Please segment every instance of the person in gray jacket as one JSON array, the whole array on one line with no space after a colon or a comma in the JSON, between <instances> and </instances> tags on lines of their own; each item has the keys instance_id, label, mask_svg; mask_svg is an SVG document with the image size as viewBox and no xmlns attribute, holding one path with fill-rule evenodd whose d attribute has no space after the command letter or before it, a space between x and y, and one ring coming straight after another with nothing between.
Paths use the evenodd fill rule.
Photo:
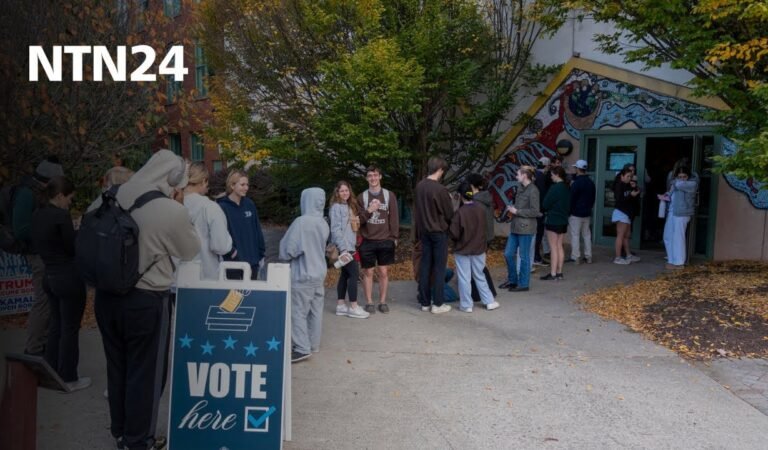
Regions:
<instances>
[{"instance_id":1,"label":"person in gray jacket","mask_svg":"<svg viewBox=\"0 0 768 450\"><path fill-rule=\"evenodd\" d=\"M359 306L357 299L357 284L359 276L359 268L358 261L354 258L357 240L357 233L360 223L358 210L359 206L350 184L343 180L337 183L330 201L331 205L329 210L331 234L331 242L336 246L341 257L336 264L344 264L340 266L341 273L337 285L337 300L336 315L354 318L368 318L371 314ZM348 292L349 298L349 305L347 305L345 299ZM345 252L349 256L344 256Z\"/></svg>"},{"instance_id":2,"label":"person in gray jacket","mask_svg":"<svg viewBox=\"0 0 768 450\"><path fill-rule=\"evenodd\" d=\"M237 252L233 245L233 241L228 231L227 219L221 207L215 202L206 197L208 190L209 174L203 162L195 162L190 165L189 172L189 181L184 191L184 205L188 211L190 219L196 230L201 242L201 250L194 260L200 262L201 268L201 279L214 280L219 279L219 263L224 256L234 258Z\"/></svg>"},{"instance_id":3,"label":"person in gray jacket","mask_svg":"<svg viewBox=\"0 0 768 450\"><path fill-rule=\"evenodd\" d=\"M686 243L686 228L695 210L696 194L699 182L698 176L692 175L690 169L686 166L680 166L674 170L674 177L669 184L669 192L659 196L660 200L665 200L669 202L669 209L666 215L666 219L663 238L667 255L666 269L682 269L687 258Z\"/></svg>"},{"instance_id":4,"label":"person in gray jacket","mask_svg":"<svg viewBox=\"0 0 768 450\"><path fill-rule=\"evenodd\" d=\"M327 271L325 256L325 246L329 236L329 227L323 216L325 201L325 193L322 189L315 187L303 190L301 196L301 216L294 220L281 240L279 247L279 260L290 261L291 275L291 301L292 339L293 343L292 362L302 361L310 357L312 352L318 352L322 327L322 318L324 295L324 282Z\"/></svg>"},{"instance_id":5,"label":"person in gray jacket","mask_svg":"<svg viewBox=\"0 0 768 450\"><path fill-rule=\"evenodd\" d=\"M532 182L534 175L533 167L523 166L518 169L516 177L519 184L516 194L514 204L507 207L506 211L512 214L511 228L504 254L508 270L507 283L501 287L505 287L510 291L520 292L529 290L530 272L530 258L531 240L535 238L537 227L537 218L541 216L540 209L539 192L537 186ZM519 250L520 256L520 265L517 267L516 254Z\"/></svg>"}]
</instances>

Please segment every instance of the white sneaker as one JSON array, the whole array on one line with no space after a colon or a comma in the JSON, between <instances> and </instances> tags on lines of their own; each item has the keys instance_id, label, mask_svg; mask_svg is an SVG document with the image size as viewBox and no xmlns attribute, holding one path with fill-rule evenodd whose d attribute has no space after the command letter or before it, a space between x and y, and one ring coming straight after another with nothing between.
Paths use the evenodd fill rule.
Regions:
<instances>
[{"instance_id":1,"label":"white sneaker","mask_svg":"<svg viewBox=\"0 0 768 450\"><path fill-rule=\"evenodd\" d=\"M432 306L431 311L434 314L438 314L448 312L452 309L451 306L447 304L444 304L440 306Z\"/></svg>"},{"instance_id":2,"label":"white sneaker","mask_svg":"<svg viewBox=\"0 0 768 450\"><path fill-rule=\"evenodd\" d=\"M631 254L625 259L628 259L630 263L640 262L642 260L641 257L638 256L633 254Z\"/></svg>"},{"instance_id":3,"label":"white sneaker","mask_svg":"<svg viewBox=\"0 0 768 450\"><path fill-rule=\"evenodd\" d=\"M629 265L630 263L630 261L624 258L618 257L616 257L613 261L614 264L625 265Z\"/></svg>"},{"instance_id":4,"label":"white sneaker","mask_svg":"<svg viewBox=\"0 0 768 450\"><path fill-rule=\"evenodd\" d=\"M592 264L592 258L590 257L586 257L585 260L586 263L588 264Z\"/></svg>"},{"instance_id":5,"label":"white sneaker","mask_svg":"<svg viewBox=\"0 0 768 450\"><path fill-rule=\"evenodd\" d=\"M351 318L357 318L364 319L369 317L370 313L366 312L363 308L358 305L357 307L353 308L352 307L348 308L346 315ZM337 309L337 315L338 313L338 307Z\"/></svg>"},{"instance_id":6,"label":"white sneaker","mask_svg":"<svg viewBox=\"0 0 768 450\"><path fill-rule=\"evenodd\" d=\"M468 313L472 313L473 311L474 310L470 307L468 308L458 307L458 310L462 312Z\"/></svg>"},{"instance_id":7,"label":"white sneaker","mask_svg":"<svg viewBox=\"0 0 768 450\"><path fill-rule=\"evenodd\" d=\"M490 310L494 310L500 307L500 305L499 303L494 301L495 302L489 303L491 304L486 305L486 309L490 311Z\"/></svg>"},{"instance_id":8,"label":"white sneaker","mask_svg":"<svg viewBox=\"0 0 768 450\"><path fill-rule=\"evenodd\" d=\"M344 304L337 304L335 314L338 316L347 316L349 311L348 305Z\"/></svg>"},{"instance_id":9,"label":"white sneaker","mask_svg":"<svg viewBox=\"0 0 768 450\"><path fill-rule=\"evenodd\" d=\"M71 393L80 390L88 388L92 383L91 377L80 377L77 381L71 382L66 382L65 384L68 389L67 393Z\"/></svg>"},{"instance_id":10,"label":"white sneaker","mask_svg":"<svg viewBox=\"0 0 768 450\"><path fill-rule=\"evenodd\" d=\"M429 306L421 306L421 311L425 312L429 312L431 309L431 307Z\"/></svg>"}]
</instances>

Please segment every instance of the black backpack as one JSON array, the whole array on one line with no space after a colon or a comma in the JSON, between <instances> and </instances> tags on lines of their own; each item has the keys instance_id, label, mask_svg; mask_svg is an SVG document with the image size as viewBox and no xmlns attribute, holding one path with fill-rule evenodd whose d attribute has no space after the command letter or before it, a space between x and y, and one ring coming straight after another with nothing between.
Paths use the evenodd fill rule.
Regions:
<instances>
[{"instance_id":1,"label":"black backpack","mask_svg":"<svg viewBox=\"0 0 768 450\"><path fill-rule=\"evenodd\" d=\"M132 212L154 199L166 197L162 192L155 190L142 194L128 210L121 208L116 199L117 187L102 193L102 205L96 210L84 215L76 240L76 262L84 281L99 290L121 295L128 293L145 274L139 272L139 227L131 216Z\"/></svg>"}]
</instances>

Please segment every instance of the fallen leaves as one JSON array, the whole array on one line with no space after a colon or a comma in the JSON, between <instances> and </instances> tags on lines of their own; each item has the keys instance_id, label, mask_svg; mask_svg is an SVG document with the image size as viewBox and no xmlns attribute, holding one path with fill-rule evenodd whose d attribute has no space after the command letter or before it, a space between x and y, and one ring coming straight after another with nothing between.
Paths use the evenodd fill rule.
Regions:
<instances>
[{"instance_id":1,"label":"fallen leaves","mask_svg":"<svg viewBox=\"0 0 768 450\"><path fill-rule=\"evenodd\" d=\"M655 279L638 281L630 285L617 285L582 296L579 300L586 309L606 318L619 321L630 328L690 359L709 359L713 357L768 357L768 265L763 263L740 261L723 263L714 263L687 268L682 271L664 274Z\"/></svg>"}]
</instances>

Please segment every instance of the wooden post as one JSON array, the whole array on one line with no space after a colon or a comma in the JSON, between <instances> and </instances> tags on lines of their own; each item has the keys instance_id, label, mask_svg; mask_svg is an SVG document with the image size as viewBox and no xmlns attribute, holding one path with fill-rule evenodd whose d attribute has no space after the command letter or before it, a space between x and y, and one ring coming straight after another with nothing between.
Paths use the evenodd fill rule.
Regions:
<instances>
[{"instance_id":1,"label":"wooden post","mask_svg":"<svg viewBox=\"0 0 768 450\"><path fill-rule=\"evenodd\" d=\"M21 362L7 360L6 382L0 407L0 450L36 450L36 445L37 377L38 376Z\"/></svg>"}]
</instances>

